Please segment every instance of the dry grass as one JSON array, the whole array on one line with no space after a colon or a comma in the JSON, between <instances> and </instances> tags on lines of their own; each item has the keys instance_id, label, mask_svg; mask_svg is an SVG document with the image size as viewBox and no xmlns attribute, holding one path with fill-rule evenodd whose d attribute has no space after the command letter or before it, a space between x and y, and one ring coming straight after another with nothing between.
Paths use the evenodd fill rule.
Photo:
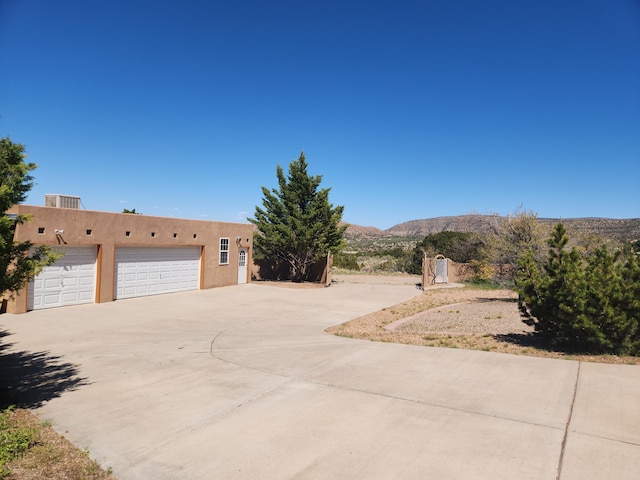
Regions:
<instances>
[{"instance_id":1,"label":"dry grass","mask_svg":"<svg viewBox=\"0 0 640 480\"><path fill-rule=\"evenodd\" d=\"M107 471L90 458L88 451L79 449L40 420L27 409L17 409L1 413L8 416L8 423L13 431L33 432L33 438L26 452L4 465L4 469L0 468L0 478L8 480L115 480L108 468Z\"/></svg>"},{"instance_id":2,"label":"dry grass","mask_svg":"<svg viewBox=\"0 0 640 480\"><path fill-rule=\"evenodd\" d=\"M639 357L626 357L611 355L569 355L542 343L538 337L530 332L524 323L514 323L513 312L508 309L515 309L514 294L511 290L485 290L465 287L427 290L422 294L408 301L327 329L326 331L336 335L373 341L398 343L434 347L458 348L551 358L559 358L593 362L623 364L639 364ZM489 300L502 300L503 313L487 313L486 305ZM438 316L442 317L447 314L454 319L445 323ZM469 305L469 301L474 308L459 308L459 304ZM463 317L462 327L459 319L453 317Z\"/></svg>"}]
</instances>

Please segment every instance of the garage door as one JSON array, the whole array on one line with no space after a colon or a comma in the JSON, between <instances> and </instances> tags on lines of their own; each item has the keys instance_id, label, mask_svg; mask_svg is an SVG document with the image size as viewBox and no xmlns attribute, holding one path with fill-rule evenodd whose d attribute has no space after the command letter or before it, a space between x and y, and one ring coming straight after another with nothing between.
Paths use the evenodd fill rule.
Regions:
<instances>
[{"instance_id":1,"label":"garage door","mask_svg":"<svg viewBox=\"0 0 640 480\"><path fill-rule=\"evenodd\" d=\"M97 246L56 246L55 249L63 252L64 256L52 265L44 268L36 278L29 283L28 309L33 310L95 302Z\"/></svg>"},{"instance_id":2,"label":"garage door","mask_svg":"<svg viewBox=\"0 0 640 480\"><path fill-rule=\"evenodd\" d=\"M137 247L118 247L116 253L115 298L119 299L191 290L199 289L201 247L169 247L165 248Z\"/></svg>"}]
</instances>

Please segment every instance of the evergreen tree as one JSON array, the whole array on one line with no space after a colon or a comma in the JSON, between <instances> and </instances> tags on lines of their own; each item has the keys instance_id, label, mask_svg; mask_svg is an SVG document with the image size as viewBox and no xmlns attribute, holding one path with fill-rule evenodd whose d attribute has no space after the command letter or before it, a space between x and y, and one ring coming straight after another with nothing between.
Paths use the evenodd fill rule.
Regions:
<instances>
[{"instance_id":1,"label":"evergreen tree","mask_svg":"<svg viewBox=\"0 0 640 480\"><path fill-rule=\"evenodd\" d=\"M58 252L54 252L47 246L34 247L30 241L14 242L15 229L17 225L29 220L28 216L7 215L7 210L12 206L23 201L33 185L33 177L28 173L36 168L35 163L25 163L24 145L14 143L8 138L1 138L0 143L0 295L8 294L12 295L19 290L31 279L36 276L43 267L52 263L61 256Z\"/></svg>"},{"instance_id":2,"label":"evergreen tree","mask_svg":"<svg viewBox=\"0 0 640 480\"><path fill-rule=\"evenodd\" d=\"M287 263L290 267L292 280L300 282L308 279L309 267L316 261L330 253L337 253L345 244L343 237L347 225L340 226L344 206L333 207L329 202L329 188L319 189L322 176L312 176L307 173L307 163L303 151L299 158L290 163L287 178L281 166L277 166L278 189L269 189L262 187L264 197L262 202L264 208L256 207L255 217L248 220L258 228L254 238L255 253L260 257Z\"/></svg>"},{"instance_id":3,"label":"evergreen tree","mask_svg":"<svg viewBox=\"0 0 640 480\"><path fill-rule=\"evenodd\" d=\"M535 327L536 332L546 339L553 345L567 350L593 353L640 354L640 265L636 255L630 248L625 251L612 252L603 244L585 259L581 257L578 248L566 249L568 238L563 224L557 224L549 241L549 255L542 272L534 259L534 252L530 251L520 260L520 268L516 276L516 289L519 294L519 307L526 323Z\"/></svg>"}]
</instances>

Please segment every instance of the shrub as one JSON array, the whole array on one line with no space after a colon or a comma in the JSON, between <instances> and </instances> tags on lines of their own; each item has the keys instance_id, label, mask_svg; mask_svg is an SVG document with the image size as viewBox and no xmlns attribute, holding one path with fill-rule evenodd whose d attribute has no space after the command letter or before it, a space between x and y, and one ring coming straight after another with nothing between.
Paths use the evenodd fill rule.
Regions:
<instances>
[{"instance_id":1,"label":"shrub","mask_svg":"<svg viewBox=\"0 0 640 480\"><path fill-rule=\"evenodd\" d=\"M485 261L475 260L476 259L469 261L470 267L473 272L473 280L479 282L489 282L494 276L494 268L489 264Z\"/></svg>"},{"instance_id":2,"label":"shrub","mask_svg":"<svg viewBox=\"0 0 640 480\"><path fill-rule=\"evenodd\" d=\"M611 252L603 245L598 248L585 260L576 248L566 249L568 238L564 226L560 223L555 228L549 242L549 256L541 271L531 252L526 253L519 263L520 267L516 275L516 290L519 294L519 306L525 323L534 326L536 332L555 346L574 352L640 355L640 265L637 257L630 248L623 251Z\"/></svg>"},{"instance_id":3,"label":"shrub","mask_svg":"<svg viewBox=\"0 0 640 480\"><path fill-rule=\"evenodd\" d=\"M356 254L348 253L344 253L340 252L335 254L333 258L333 263L334 267L341 268L358 271L360 270L360 266L358 263Z\"/></svg>"}]
</instances>

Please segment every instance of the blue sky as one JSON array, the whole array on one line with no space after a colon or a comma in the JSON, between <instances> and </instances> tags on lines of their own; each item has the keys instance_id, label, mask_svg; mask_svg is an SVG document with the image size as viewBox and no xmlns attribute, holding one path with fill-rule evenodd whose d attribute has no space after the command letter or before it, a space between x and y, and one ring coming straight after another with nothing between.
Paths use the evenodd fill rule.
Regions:
<instances>
[{"instance_id":1,"label":"blue sky","mask_svg":"<svg viewBox=\"0 0 640 480\"><path fill-rule=\"evenodd\" d=\"M0 134L26 146L37 183L26 203L42 206L45 193L79 195L86 209L112 211L134 208L146 215L244 222L262 201L261 187L276 188L276 165L286 167L304 149L311 174L322 175L333 205L345 205L344 221L386 228L408 220L471 213L508 214L522 207L544 217L640 218L640 3L636 0L543 0L517 3L511 0L391 1L172 1L0 0Z\"/></svg>"}]
</instances>

